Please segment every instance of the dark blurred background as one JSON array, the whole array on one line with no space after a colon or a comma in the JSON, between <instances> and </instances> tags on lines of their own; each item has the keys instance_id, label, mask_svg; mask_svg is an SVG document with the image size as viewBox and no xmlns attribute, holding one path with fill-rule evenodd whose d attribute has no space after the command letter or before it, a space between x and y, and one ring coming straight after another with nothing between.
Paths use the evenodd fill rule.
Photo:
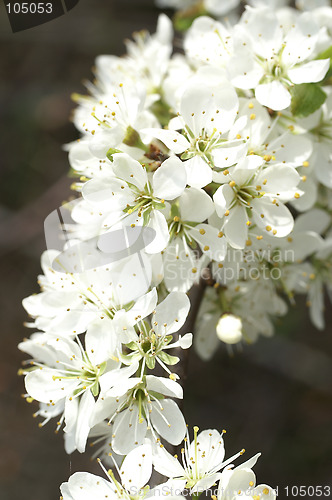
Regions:
<instances>
[{"instance_id":1,"label":"dark blurred background","mask_svg":"<svg viewBox=\"0 0 332 500\"><path fill-rule=\"evenodd\" d=\"M144 28L154 31L158 13L151 0L83 0L68 14L39 27L13 34L2 3L0 7L1 73L0 86L0 153L1 171L0 194L0 273L1 279L0 396L0 500L56 500L59 496L59 485L75 470L101 471L87 456L76 453L69 457L64 452L61 432L55 436L53 421L40 430L32 414L38 407L26 403L20 396L24 390L23 379L16 374L24 355L16 349L17 342L32 332L23 327L26 315L21 305L22 298L39 290L35 279L40 271L39 258L44 247L43 220L69 196L71 180L66 177L69 167L66 153L62 151L62 145L79 137L69 119L73 105L69 96L74 92L85 92L82 80L92 78L91 68L98 54L124 54L123 40L134 31ZM259 450L264 454L255 469L259 480L279 487L279 498L286 498L286 493L280 490L287 485L332 485L332 353L331 310L327 311L327 329L323 332L316 331L311 327L304 305L300 302L297 309L292 309L284 324L278 325L275 339L262 340L230 358L222 347L210 363L202 363L191 350L184 409L189 426L227 428L226 447L227 457L244 447L248 458Z\"/></svg>"}]
</instances>

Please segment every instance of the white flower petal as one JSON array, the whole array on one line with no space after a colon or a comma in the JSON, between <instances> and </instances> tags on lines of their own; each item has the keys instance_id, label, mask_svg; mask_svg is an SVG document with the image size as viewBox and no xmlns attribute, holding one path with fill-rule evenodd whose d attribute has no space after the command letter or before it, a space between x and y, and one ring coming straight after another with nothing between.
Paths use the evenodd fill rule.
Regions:
<instances>
[{"instance_id":1,"label":"white flower petal","mask_svg":"<svg viewBox=\"0 0 332 500\"><path fill-rule=\"evenodd\" d=\"M148 179L146 171L139 162L131 158L129 155L120 153L113 155L113 169L115 176L128 182L137 186L140 190L144 190L144 186L146 185Z\"/></svg>"},{"instance_id":2,"label":"white flower petal","mask_svg":"<svg viewBox=\"0 0 332 500\"><path fill-rule=\"evenodd\" d=\"M65 491L69 491L73 500L91 500L92 498L95 500L104 500L105 498L114 499L116 496L114 489L110 482L99 476L85 472L75 472L69 479L67 485ZM61 488L61 493L63 493L63 488ZM68 500L65 496L63 500Z\"/></svg>"},{"instance_id":3,"label":"white flower petal","mask_svg":"<svg viewBox=\"0 0 332 500\"><path fill-rule=\"evenodd\" d=\"M247 238L248 232L248 228L247 224L248 218L246 211L244 207L239 205L237 205L230 210L230 214L225 218L225 222L223 230L227 239L229 243L233 248L244 249Z\"/></svg>"},{"instance_id":4,"label":"white flower petal","mask_svg":"<svg viewBox=\"0 0 332 500\"><path fill-rule=\"evenodd\" d=\"M80 453L84 453L86 446L87 439L90 431L90 420L95 404L95 400L90 390L86 390L81 397L79 405L75 436L76 448Z\"/></svg>"},{"instance_id":5,"label":"white flower petal","mask_svg":"<svg viewBox=\"0 0 332 500\"><path fill-rule=\"evenodd\" d=\"M292 231L294 224L294 220L292 215L288 208L284 204L279 201L274 204L269 200L264 198L258 199L254 199L252 203L253 211L253 218L256 225L267 232L267 227L271 228L269 232L276 230L275 237L283 237L288 235ZM262 214L265 217L261 217Z\"/></svg>"},{"instance_id":6,"label":"white flower petal","mask_svg":"<svg viewBox=\"0 0 332 500\"><path fill-rule=\"evenodd\" d=\"M292 167L285 165L278 166L274 166L268 167L261 172L258 176L256 180L257 184L261 186L261 190L268 193L272 193L278 195L295 187L299 184L301 178L297 171Z\"/></svg>"},{"instance_id":7,"label":"white flower petal","mask_svg":"<svg viewBox=\"0 0 332 500\"><path fill-rule=\"evenodd\" d=\"M199 270L199 261L192 250L185 246L182 238L177 238L173 239L166 249L163 255L163 264L164 280L167 290L172 291L187 292L199 277L198 268Z\"/></svg>"},{"instance_id":8,"label":"white flower petal","mask_svg":"<svg viewBox=\"0 0 332 500\"><path fill-rule=\"evenodd\" d=\"M179 341L178 339L179 344L182 349L187 349L191 347L193 338L193 334L191 333L187 333L183 336L179 335Z\"/></svg>"},{"instance_id":9,"label":"white flower petal","mask_svg":"<svg viewBox=\"0 0 332 500\"><path fill-rule=\"evenodd\" d=\"M114 421L112 443L112 447L115 453L122 455L126 455L136 447L142 445L147 431L147 424L145 419L139 420L139 411L137 406L133 405L131 409L127 409L125 410L115 417Z\"/></svg>"},{"instance_id":10,"label":"white flower petal","mask_svg":"<svg viewBox=\"0 0 332 500\"><path fill-rule=\"evenodd\" d=\"M147 375L146 378L147 387L148 391L156 392L166 396L174 397L182 399L183 397L183 390L179 383L167 378L154 376L155 375Z\"/></svg>"},{"instance_id":11,"label":"white flower petal","mask_svg":"<svg viewBox=\"0 0 332 500\"><path fill-rule=\"evenodd\" d=\"M225 238L222 238L219 230L207 224L200 224L188 232L193 239L198 242L201 248L205 255L208 255L211 260L221 261L225 258L227 250L227 244Z\"/></svg>"},{"instance_id":12,"label":"white flower petal","mask_svg":"<svg viewBox=\"0 0 332 500\"><path fill-rule=\"evenodd\" d=\"M25 378L25 385L27 393L33 398L38 401L46 403L55 402L65 398L67 394L71 394L76 388L79 385L80 381L67 379L58 379L60 378L53 379L53 376L60 376L55 370L50 370L46 368L41 369L37 369L27 374Z\"/></svg>"},{"instance_id":13,"label":"white flower petal","mask_svg":"<svg viewBox=\"0 0 332 500\"><path fill-rule=\"evenodd\" d=\"M273 82L261 84L256 87L255 94L256 98L260 104L265 106L274 110L281 110L285 109L290 105L291 101L291 96L289 92L283 84L278 81L271 81Z\"/></svg>"},{"instance_id":14,"label":"white flower petal","mask_svg":"<svg viewBox=\"0 0 332 500\"><path fill-rule=\"evenodd\" d=\"M160 436L173 445L178 445L184 438L186 431L186 424L183 416L176 403L173 400L165 399L160 402L154 401L151 404L152 411L150 415L152 425L156 430Z\"/></svg>"},{"instance_id":15,"label":"white flower petal","mask_svg":"<svg viewBox=\"0 0 332 500\"><path fill-rule=\"evenodd\" d=\"M319 60L311 61L305 64L293 68L288 71L288 75L291 80L294 84L299 84L313 82L319 82L323 79L327 72L329 68L330 64L330 59L321 59Z\"/></svg>"},{"instance_id":16,"label":"white flower petal","mask_svg":"<svg viewBox=\"0 0 332 500\"><path fill-rule=\"evenodd\" d=\"M155 329L157 334L166 335L176 332L180 329L186 320L190 307L190 301L187 295L181 292L172 292L157 306L155 315L153 317L153 324L157 323Z\"/></svg>"},{"instance_id":17,"label":"white flower petal","mask_svg":"<svg viewBox=\"0 0 332 500\"><path fill-rule=\"evenodd\" d=\"M153 288L152 290L136 300L133 306L126 314L128 320L131 324L135 324L137 320L138 315L144 318L150 315L156 307L158 298L156 288Z\"/></svg>"},{"instance_id":18,"label":"white flower petal","mask_svg":"<svg viewBox=\"0 0 332 500\"><path fill-rule=\"evenodd\" d=\"M152 254L157 253L165 249L169 240L169 235L168 226L165 218L163 214L158 210L156 209L151 211L150 219L146 227L151 227L156 233L154 240L146 246L145 251Z\"/></svg>"},{"instance_id":19,"label":"white flower petal","mask_svg":"<svg viewBox=\"0 0 332 500\"><path fill-rule=\"evenodd\" d=\"M180 216L182 221L193 222L202 222L206 220L214 211L214 207L213 202L210 197L206 192L201 189L192 187L186 189L182 194L179 200Z\"/></svg>"},{"instance_id":20,"label":"white flower petal","mask_svg":"<svg viewBox=\"0 0 332 500\"><path fill-rule=\"evenodd\" d=\"M223 217L226 210L229 208L235 197L235 194L233 190L228 184L224 184L218 188L213 197L214 202L216 207L216 211L219 217Z\"/></svg>"},{"instance_id":21,"label":"white flower petal","mask_svg":"<svg viewBox=\"0 0 332 500\"><path fill-rule=\"evenodd\" d=\"M174 130L154 129L143 129L140 131L142 135L147 134L150 136L154 137L162 142L169 149L176 154L180 154L190 147L190 144L185 137L178 132Z\"/></svg>"},{"instance_id":22,"label":"white flower petal","mask_svg":"<svg viewBox=\"0 0 332 500\"><path fill-rule=\"evenodd\" d=\"M153 465L155 470L166 477L173 478L181 477L185 476L185 471L181 465L177 458L176 458L167 451L165 447L160 445L156 443L153 448Z\"/></svg>"},{"instance_id":23,"label":"white flower petal","mask_svg":"<svg viewBox=\"0 0 332 500\"><path fill-rule=\"evenodd\" d=\"M145 486L151 477L152 469L152 452L150 444L144 444L137 447L126 456L121 466L120 472L120 476L123 486L130 492L133 487L132 495L137 495L138 491Z\"/></svg>"},{"instance_id":24,"label":"white flower petal","mask_svg":"<svg viewBox=\"0 0 332 500\"><path fill-rule=\"evenodd\" d=\"M190 186L198 188L204 187L210 183L212 179L212 169L200 156L196 155L194 157L184 162L184 166L185 166L187 174L187 182Z\"/></svg>"},{"instance_id":25,"label":"white flower petal","mask_svg":"<svg viewBox=\"0 0 332 500\"><path fill-rule=\"evenodd\" d=\"M176 157L170 157L162 163L162 165L154 173L152 182L154 195L162 199L171 200L181 195L186 186L187 176L184 164L181 160Z\"/></svg>"}]
</instances>

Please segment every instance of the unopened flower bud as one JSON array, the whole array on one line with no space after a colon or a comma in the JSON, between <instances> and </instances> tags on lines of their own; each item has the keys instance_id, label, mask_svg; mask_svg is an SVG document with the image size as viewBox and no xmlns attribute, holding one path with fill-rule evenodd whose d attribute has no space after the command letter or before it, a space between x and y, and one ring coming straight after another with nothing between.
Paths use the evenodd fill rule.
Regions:
<instances>
[{"instance_id":1,"label":"unopened flower bud","mask_svg":"<svg viewBox=\"0 0 332 500\"><path fill-rule=\"evenodd\" d=\"M234 344L239 343L242 338L242 322L240 318L231 314L223 314L220 318L217 324L216 329L216 333L218 338L222 341L228 344Z\"/></svg>"}]
</instances>

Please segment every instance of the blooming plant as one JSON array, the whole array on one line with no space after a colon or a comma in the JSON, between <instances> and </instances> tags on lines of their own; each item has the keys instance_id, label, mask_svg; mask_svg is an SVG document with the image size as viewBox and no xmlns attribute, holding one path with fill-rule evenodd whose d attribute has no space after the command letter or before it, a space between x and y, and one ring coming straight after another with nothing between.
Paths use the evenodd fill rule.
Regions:
<instances>
[{"instance_id":1,"label":"blooming plant","mask_svg":"<svg viewBox=\"0 0 332 500\"><path fill-rule=\"evenodd\" d=\"M63 428L66 452L84 452L89 438L95 445L105 478L77 472L60 486L63 500L102 498L148 499L160 495L179 499L189 493L194 497L213 488L213 500L277 498L271 486L257 485L253 468L260 454L235 467L232 463L245 451L225 460L224 431L195 429L192 442L178 401L184 397L179 376L182 352L194 346L201 359L211 359L221 341L229 346L273 335L275 318L287 314L288 304L295 302L297 294L307 294L310 318L317 328L324 329L324 288L332 295L332 145L331 106L332 8L323 6L307 12L313 2L298 2L298 9L285 7L285 2L251 1L239 15L239 2L157 0L160 7L176 7L175 26L185 30L181 52L172 54L173 25L167 16L161 13L155 35L139 32L127 44L127 56L99 56L96 61L94 83L89 85L89 96L74 95L77 105L73 120L82 137L67 146L77 198L68 205L67 218L50 227L51 219L46 219L45 231L58 233L60 246L47 249L42 258L41 292L24 300L23 305L33 320L27 325L36 331L18 347L30 356L23 369L27 400L40 403L35 415L43 418L41 427L55 417L57 431ZM148 485L153 470L165 477L151 490ZM192 320L197 311L190 304L195 293L201 302L196 326ZM229 20L221 19L227 8L232 10Z\"/></svg>"}]
</instances>

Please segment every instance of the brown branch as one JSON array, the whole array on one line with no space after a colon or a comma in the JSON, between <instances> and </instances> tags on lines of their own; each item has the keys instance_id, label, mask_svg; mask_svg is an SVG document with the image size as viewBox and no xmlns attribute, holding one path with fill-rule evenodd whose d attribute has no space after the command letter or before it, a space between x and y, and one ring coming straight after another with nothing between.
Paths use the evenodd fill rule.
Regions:
<instances>
[{"instance_id":1,"label":"brown branch","mask_svg":"<svg viewBox=\"0 0 332 500\"><path fill-rule=\"evenodd\" d=\"M208 283L208 279L201 278L200 282L192 287L188 294L191 303L191 307L186 321L178 333L178 337L180 335L182 336L187 333L193 333L197 316L204 294L205 289ZM174 353L180 360L177 366L177 373L180 378L180 382L183 388L186 382L189 357L190 353L190 349L182 349L178 347L174 349Z\"/></svg>"}]
</instances>

